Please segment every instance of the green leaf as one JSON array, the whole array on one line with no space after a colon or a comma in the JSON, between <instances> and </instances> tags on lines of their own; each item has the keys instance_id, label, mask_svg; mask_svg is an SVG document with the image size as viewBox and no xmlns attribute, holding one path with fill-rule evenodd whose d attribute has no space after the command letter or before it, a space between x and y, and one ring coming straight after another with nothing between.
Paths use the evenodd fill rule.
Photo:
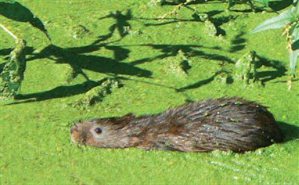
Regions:
<instances>
[{"instance_id":1,"label":"green leaf","mask_svg":"<svg viewBox=\"0 0 299 185\"><path fill-rule=\"evenodd\" d=\"M299 11L299 2L298 4L299 1L297 1L295 5L295 13L297 16L298 19Z\"/></svg>"},{"instance_id":2,"label":"green leaf","mask_svg":"<svg viewBox=\"0 0 299 185\"><path fill-rule=\"evenodd\" d=\"M267 4L269 5L268 7L272 9L275 12L281 11L282 10L293 5L293 0L274 0L272 1L271 1Z\"/></svg>"},{"instance_id":3,"label":"green leaf","mask_svg":"<svg viewBox=\"0 0 299 185\"><path fill-rule=\"evenodd\" d=\"M289 58L290 56L290 70L292 75L295 75L295 71L298 57L299 53L299 50L291 50L290 53Z\"/></svg>"},{"instance_id":4,"label":"green leaf","mask_svg":"<svg viewBox=\"0 0 299 185\"><path fill-rule=\"evenodd\" d=\"M297 24L293 26L290 30L291 40L292 44L291 48L292 50L296 50L299 49L299 24Z\"/></svg>"},{"instance_id":5,"label":"green leaf","mask_svg":"<svg viewBox=\"0 0 299 185\"><path fill-rule=\"evenodd\" d=\"M253 30L253 34L254 33L266 30L272 29L276 29L281 28L292 22L292 21L294 17L294 10L293 8L291 9L286 11L275 17L269 19L264 22L258 26Z\"/></svg>"},{"instance_id":6,"label":"green leaf","mask_svg":"<svg viewBox=\"0 0 299 185\"><path fill-rule=\"evenodd\" d=\"M18 2L14 0L0 0L0 16L3 16L11 20L19 22L27 22L31 24L34 27L38 29L44 33L49 40L51 40L46 28L44 24L30 9ZM13 3L9 3L9 1L11 2L15 2Z\"/></svg>"},{"instance_id":7,"label":"green leaf","mask_svg":"<svg viewBox=\"0 0 299 185\"><path fill-rule=\"evenodd\" d=\"M292 75L295 75L295 71L298 58L299 52L299 24L297 23L296 25L292 26L291 30L290 28L291 42L292 42L290 54L290 71Z\"/></svg>"}]
</instances>

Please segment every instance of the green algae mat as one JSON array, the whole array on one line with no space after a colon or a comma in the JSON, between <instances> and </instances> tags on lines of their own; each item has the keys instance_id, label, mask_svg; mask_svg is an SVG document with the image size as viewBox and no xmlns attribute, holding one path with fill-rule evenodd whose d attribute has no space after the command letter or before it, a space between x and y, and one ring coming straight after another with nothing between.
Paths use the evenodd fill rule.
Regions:
<instances>
[{"instance_id":1,"label":"green algae mat","mask_svg":"<svg viewBox=\"0 0 299 185\"><path fill-rule=\"evenodd\" d=\"M149 0L129 0L125 1L107 0L67 0L37 1L23 0L19 3L29 9L43 22L51 39L51 44L43 32L20 19L22 12L15 8L12 18L13 29L20 33L27 42L27 65L19 95L14 100L0 99L0 185L35 184L117 184L121 185L144 184L160 185L165 184L284 184L291 185L299 183L299 81L292 81L292 88L288 91L288 69L289 61L285 38L281 34L281 29L253 34L250 32L263 21L278 14L271 12L251 12L249 6L241 4L234 7L232 11L227 11L225 3L214 1L207 3L194 3L189 6L197 9L200 15L208 15L210 21L203 21L188 8L181 8L176 15L170 14L175 6L159 6ZM237 96L263 104L272 112L286 137L284 142L242 154L238 154L230 152L190 153L163 151L146 151L135 149L102 149L80 146L70 143L70 127L76 120L100 117L121 116L130 113L138 115L158 113L190 101ZM247 60L248 53L254 50L261 64L255 70L257 81L247 83L234 77L238 69L235 62L241 59ZM0 72L15 43L5 32L0 32Z\"/></svg>"}]
</instances>

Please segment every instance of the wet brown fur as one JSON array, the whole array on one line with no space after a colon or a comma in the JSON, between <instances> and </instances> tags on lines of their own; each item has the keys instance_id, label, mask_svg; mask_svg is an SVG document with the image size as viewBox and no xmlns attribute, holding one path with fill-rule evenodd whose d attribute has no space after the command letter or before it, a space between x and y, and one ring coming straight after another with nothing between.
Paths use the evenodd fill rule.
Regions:
<instances>
[{"instance_id":1,"label":"wet brown fur","mask_svg":"<svg viewBox=\"0 0 299 185\"><path fill-rule=\"evenodd\" d=\"M132 113L119 118L108 118L96 119L76 124L71 130L72 140L78 143L99 147L110 148L117 148L136 147L148 150L152 149L173 150L191 152L203 152L215 150L229 150L237 152L243 152L258 149L256 148L264 147L283 140L283 136L272 114L264 106L238 98L222 98L220 99L208 100L200 102L189 103L156 115L151 115L136 117ZM93 130L98 127L104 130L101 134L95 134Z\"/></svg>"}]
</instances>

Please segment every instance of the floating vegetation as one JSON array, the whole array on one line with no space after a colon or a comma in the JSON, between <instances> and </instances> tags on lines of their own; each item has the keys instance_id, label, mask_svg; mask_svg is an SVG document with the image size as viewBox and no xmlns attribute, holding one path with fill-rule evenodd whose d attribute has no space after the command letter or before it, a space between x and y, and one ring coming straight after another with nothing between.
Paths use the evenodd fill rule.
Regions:
<instances>
[{"instance_id":1,"label":"floating vegetation","mask_svg":"<svg viewBox=\"0 0 299 185\"><path fill-rule=\"evenodd\" d=\"M16 46L14 50L10 53L10 58L8 62L5 65L1 74L0 75L0 96L5 97L14 97L18 92L21 86L21 83L24 78L24 74L26 67L25 51L24 50L26 46L26 42L25 41L21 39L17 39L16 42Z\"/></svg>"},{"instance_id":2,"label":"floating vegetation","mask_svg":"<svg viewBox=\"0 0 299 185\"><path fill-rule=\"evenodd\" d=\"M80 109L87 110L92 106L104 100L104 98L113 92L114 90L123 86L121 82L121 81L116 78L106 78L108 79L104 79L102 83L99 83L99 86L93 88L85 93L82 98L71 104L72 106Z\"/></svg>"}]
</instances>

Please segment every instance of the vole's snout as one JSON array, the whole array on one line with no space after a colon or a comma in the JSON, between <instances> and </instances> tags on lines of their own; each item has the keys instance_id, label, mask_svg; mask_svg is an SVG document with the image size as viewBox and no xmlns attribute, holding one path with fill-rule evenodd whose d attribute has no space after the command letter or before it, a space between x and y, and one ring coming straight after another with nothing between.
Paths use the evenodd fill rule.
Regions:
<instances>
[{"instance_id":1,"label":"vole's snout","mask_svg":"<svg viewBox=\"0 0 299 185\"><path fill-rule=\"evenodd\" d=\"M79 142L81 137L83 136L80 134L80 133L78 124L76 124L70 129L71 135L71 140L75 143Z\"/></svg>"},{"instance_id":2,"label":"vole's snout","mask_svg":"<svg viewBox=\"0 0 299 185\"><path fill-rule=\"evenodd\" d=\"M70 130L71 134L74 132L78 132L78 125L76 123Z\"/></svg>"}]
</instances>

